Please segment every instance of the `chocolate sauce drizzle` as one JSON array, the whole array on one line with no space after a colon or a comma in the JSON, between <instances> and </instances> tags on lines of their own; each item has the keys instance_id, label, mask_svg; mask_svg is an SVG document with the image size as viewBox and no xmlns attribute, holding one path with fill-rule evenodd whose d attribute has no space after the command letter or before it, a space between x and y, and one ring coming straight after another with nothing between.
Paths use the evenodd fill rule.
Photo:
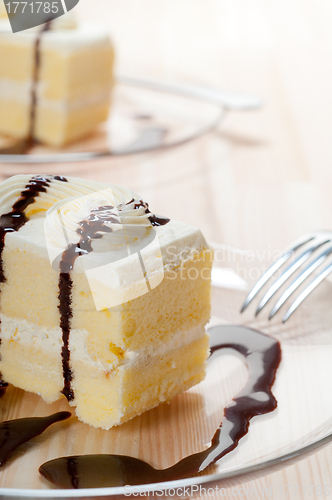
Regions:
<instances>
[{"instance_id":1,"label":"chocolate sauce drizzle","mask_svg":"<svg viewBox=\"0 0 332 500\"><path fill-rule=\"evenodd\" d=\"M5 237L8 232L14 232L19 230L28 220L24 212L27 207L33 203L40 192L45 192L53 179L58 180L63 182L67 182L66 178L59 176L44 177L37 175L32 178L21 193L18 199L12 207L12 211L0 216L0 283L5 283L6 279L3 267L3 261L2 257L5 244ZM6 385L6 383L0 380L0 386L4 392ZM0 379L2 379L2 377L0 373ZM1 338L0 340L0 346L1 344Z\"/></svg>"},{"instance_id":2,"label":"chocolate sauce drizzle","mask_svg":"<svg viewBox=\"0 0 332 500\"><path fill-rule=\"evenodd\" d=\"M35 43L34 52L34 60L33 77L31 97L30 116L30 127L29 132L28 141L34 143L34 136L36 120L37 102L37 96L38 84L40 76L41 56L41 44L43 36L47 32L51 29L52 22L50 21L44 24L42 28L39 32L36 39Z\"/></svg>"},{"instance_id":3,"label":"chocolate sauce drizzle","mask_svg":"<svg viewBox=\"0 0 332 500\"><path fill-rule=\"evenodd\" d=\"M7 387L8 387L8 383L6 383L3 379L1 371L0 373L0 398L1 398L5 395ZM0 337L0 348L1 346L2 340ZM1 350L0 352L0 362L1 360ZM1 323L1 318L0 320L0 325Z\"/></svg>"},{"instance_id":4,"label":"chocolate sauce drizzle","mask_svg":"<svg viewBox=\"0 0 332 500\"><path fill-rule=\"evenodd\" d=\"M58 180L64 182L68 181L62 176L43 177L38 175L32 178L21 193L19 199L14 204L11 212L0 216L0 282L3 283L7 280L4 275L3 266L2 255L5 243L5 233L18 231L28 220L28 219L24 213L24 211L30 204L34 203L36 198L40 192L45 192L49 186L52 179Z\"/></svg>"},{"instance_id":5,"label":"chocolate sauce drizzle","mask_svg":"<svg viewBox=\"0 0 332 500\"><path fill-rule=\"evenodd\" d=\"M14 420L2 422L0 425L0 467L4 464L12 454L17 447L39 435L47 429L51 424L67 419L71 416L71 412L62 411L46 417L37 417L16 419Z\"/></svg>"},{"instance_id":6,"label":"chocolate sauce drizzle","mask_svg":"<svg viewBox=\"0 0 332 500\"><path fill-rule=\"evenodd\" d=\"M41 57L41 43L44 33L50 30L52 21L49 21L43 25L42 29L38 33L35 41L34 50L34 59L31 94L30 106L29 129L27 137L18 140L11 146L0 148L0 154L16 155L27 154L36 143L34 136L36 120L37 100L37 92L40 73Z\"/></svg>"},{"instance_id":7,"label":"chocolate sauce drizzle","mask_svg":"<svg viewBox=\"0 0 332 500\"><path fill-rule=\"evenodd\" d=\"M69 402L75 398L71 383L73 379L73 374L70 365L70 359L69 340L71 327L72 311L72 290L73 282L70 274L74 267L76 259L80 256L89 254L93 251L92 244L92 240L99 239L103 237L102 233L111 233L113 230L109 224L122 224L119 220L119 216L113 212L114 207L110 205L104 205L93 210L87 220L84 220L78 223L79 227L76 232L81 236L78 244L70 243L63 253L60 263L59 290L59 297L60 324L62 331L63 344L62 351L62 361L64 384L62 392ZM150 221L153 226L165 225L170 219L159 217L151 214ZM135 210L141 206L146 207L146 213L151 213L148 208L148 204L141 200L135 204ZM133 199L126 204L128 205L136 201Z\"/></svg>"},{"instance_id":8,"label":"chocolate sauce drizzle","mask_svg":"<svg viewBox=\"0 0 332 500\"><path fill-rule=\"evenodd\" d=\"M39 469L40 474L60 488L80 488L109 487L155 483L179 479L193 475L203 471L235 448L243 436L247 434L250 420L255 416L269 413L277 407L277 402L271 391L275 378L277 369L281 360L281 351L280 344L272 338L262 333L246 327L238 326L223 326L210 327L211 360L222 348L232 348L239 352L245 357L248 370L248 380L245 386L224 410L224 418L212 439L210 447L206 450L187 457L167 469L161 470L156 469L144 461L132 457L119 455L96 455L76 456L60 458L46 462Z\"/></svg>"},{"instance_id":9,"label":"chocolate sauce drizzle","mask_svg":"<svg viewBox=\"0 0 332 500\"><path fill-rule=\"evenodd\" d=\"M66 397L68 401L74 400L74 393L71 384L73 377L72 371L70 367L70 360L69 339L71 326L72 312L72 289L73 283L70 274L74 267L75 262L78 257L92 252L91 240L98 239L102 237L101 231L111 233L112 229L104 223L106 222L118 223L113 214L109 214L107 210L111 210L115 207L108 206L106 207L100 207L92 212L88 219L80 222L79 227L76 232L80 235L80 241L76 244L69 244L65 251L63 252L60 264L59 289L59 297L60 324L62 331L63 344L62 351L62 359L64 386L62 392ZM105 215L99 216L99 212Z\"/></svg>"},{"instance_id":10,"label":"chocolate sauce drizzle","mask_svg":"<svg viewBox=\"0 0 332 500\"><path fill-rule=\"evenodd\" d=\"M5 395L7 387L8 387L8 383L7 383L2 380L2 375L0 371L0 398L1 398Z\"/></svg>"},{"instance_id":11,"label":"chocolate sauce drizzle","mask_svg":"<svg viewBox=\"0 0 332 500\"><path fill-rule=\"evenodd\" d=\"M141 207L145 208L145 213L150 214L152 215L148 217L148 218L152 225L153 226L161 226L166 224L171 220L163 216L159 216L151 213L149 209L149 205L148 203L141 200L139 202L133 203L135 202L134 198L127 203L127 205L134 203L134 209L138 209Z\"/></svg>"}]
</instances>

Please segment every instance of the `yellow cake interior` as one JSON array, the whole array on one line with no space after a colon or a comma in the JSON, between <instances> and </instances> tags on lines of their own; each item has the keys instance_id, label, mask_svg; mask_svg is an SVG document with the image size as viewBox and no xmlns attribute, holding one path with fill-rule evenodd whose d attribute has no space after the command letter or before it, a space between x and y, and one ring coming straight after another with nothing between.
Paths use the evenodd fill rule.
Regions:
<instances>
[{"instance_id":1,"label":"yellow cake interior","mask_svg":"<svg viewBox=\"0 0 332 500\"><path fill-rule=\"evenodd\" d=\"M99 264L110 258L106 238L100 241L100 251L78 257L72 274L72 317L69 341L70 365L73 374L72 387L76 398L71 402L79 418L90 425L107 429L140 414L201 381L205 374L205 363L209 349L205 326L210 317L210 301L212 253L199 229L171 220L166 226L145 229L155 230L159 239L162 268L163 277L159 284L146 293L112 307L97 310L84 265L89 259ZM59 268L50 262L45 236L45 204L41 193L40 202L44 209L31 214L29 221L17 232L8 233L2 256L5 282L1 284L0 302L1 308L1 322L0 369L3 379L22 389L40 394L48 403L63 397L62 336L59 307ZM123 259L115 264L120 277L128 270ZM64 198L63 186L58 186ZM51 186L61 184L53 180Z\"/></svg>"}]
</instances>

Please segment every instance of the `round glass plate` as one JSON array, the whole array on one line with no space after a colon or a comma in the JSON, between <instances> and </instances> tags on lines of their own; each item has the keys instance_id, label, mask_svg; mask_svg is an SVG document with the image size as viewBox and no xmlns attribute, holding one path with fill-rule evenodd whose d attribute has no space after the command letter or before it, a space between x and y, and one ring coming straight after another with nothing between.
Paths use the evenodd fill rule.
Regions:
<instances>
[{"instance_id":1,"label":"round glass plate","mask_svg":"<svg viewBox=\"0 0 332 500\"><path fill-rule=\"evenodd\" d=\"M92 428L74 418L51 427L42 435L18 449L0 472L0 495L2 499L17 498L88 498L125 497L131 492L162 491L179 488L180 494L184 487L195 486L191 496L195 496L196 487L200 485L206 488L221 484L223 479L261 469L280 463L284 467L288 459L300 456L332 439L332 403L330 382L332 378L332 312L331 308L332 284L326 281L317 288L285 324L281 323L282 311L271 322L267 320L268 310L254 320L254 304L241 316L239 310L249 288L267 266L258 255L215 244L215 265L213 273L212 324L244 324L272 335L280 341L282 349L282 359L272 391L278 402L278 407L273 413L253 418L248 433L235 449L199 476L170 482L131 487L61 490L55 489L38 474L38 467L45 461L62 456L82 454L105 453L128 455L145 460L156 468L166 468L184 457L207 448L223 416L223 409L239 391L246 381L247 372L243 358L230 349L223 350L209 366L205 380L185 393L174 398L170 404L164 404L120 426L107 431ZM47 406L38 396L9 387L7 393L0 401L1 419L45 415L68 408L65 400Z\"/></svg>"},{"instance_id":2,"label":"round glass plate","mask_svg":"<svg viewBox=\"0 0 332 500\"><path fill-rule=\"evenodd\" d=\"M219 124L225 114L224 107L174 92L157 91L143 85L140 88L119 82L113 88L111 112L108 121L94 130L90 135L59 150L42 145L31 146L26 154L16 154L19 143L11 138L0 136L0 163L48 163L82 161L108 156L118 156L129 155L168 148L182 144L196 138L213 129ZM12 148L11 154L3 154Z\"/></svg>"}]
</instances>

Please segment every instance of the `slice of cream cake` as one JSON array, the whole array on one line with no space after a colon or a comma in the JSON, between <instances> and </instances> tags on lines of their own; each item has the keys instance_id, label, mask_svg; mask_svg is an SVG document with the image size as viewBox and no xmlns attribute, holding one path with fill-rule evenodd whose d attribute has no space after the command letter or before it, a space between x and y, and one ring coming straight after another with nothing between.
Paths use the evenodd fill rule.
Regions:
<instances>
[{"instance_id":1,"label":"slice of cream cake","mask_svg":"<svg viewBox=\"0 0 332 500\"><path fill-rule=\"evenodd\" d=\"M10 178L0 185L0 238L1 244L0 295L1 319L0 369L2 380L27 391L38 393L47 402L54 402L64 395L76 410L78 418L91 425L106 429L126 421L188 389L204 378L206 360L209 350L205 326L210 316L210 300L212 253L200 230L195 227L155 215L138 195L125 188L85 180L55 176L34 176L21 175Z\"/></svg>"},{"instance_id":2,"label":"slice of cream cake","mask_svg":"<svg viewBox=\"0 0 332 500\"><path fill-rule=\"evenodd\" d=\"M46 25L18 33L12 33L7 23L0 23L0 133L20 139L29 137L51 146L60 147L89 133L99 124L106 120L108 115L113 81L113 73L114 51L108 34L97 26L77 26L72 22L65 22L68 14Z\"/></svg>"}]
</instances>

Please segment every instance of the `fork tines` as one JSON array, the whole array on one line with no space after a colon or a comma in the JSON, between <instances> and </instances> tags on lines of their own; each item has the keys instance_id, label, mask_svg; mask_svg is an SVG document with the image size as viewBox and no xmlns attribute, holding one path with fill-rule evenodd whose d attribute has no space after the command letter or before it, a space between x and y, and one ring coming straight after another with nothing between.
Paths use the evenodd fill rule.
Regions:
<instances>
[{"instance_id":1,"label":"fork tines","mask_svg":"<svg viewBox=\"0 0 332 500\"><path fill-rule=\"evenodd\" d=\"M269 289L261 300L257 308L255 315L257 316L264 307L287 280L307 261L312 257L315 252L328 243L330 244L319 252L301 271L292 281L273 307L269 315L269 320L275 315L286 301L298 288L328 257L332 252L332 233L322 231L303 237L286 250L282 255L264 274L258 281L247 296L242 306L241 313L245 310L259 292L268 281L294 254L298 249L311 242L310 246L305 248L299 256L283 271L281 275ZM285 322L303 301L332 270L332 262L321 270L295 300L284 316L282 321Z\"/></svg>"}]
</instances>

